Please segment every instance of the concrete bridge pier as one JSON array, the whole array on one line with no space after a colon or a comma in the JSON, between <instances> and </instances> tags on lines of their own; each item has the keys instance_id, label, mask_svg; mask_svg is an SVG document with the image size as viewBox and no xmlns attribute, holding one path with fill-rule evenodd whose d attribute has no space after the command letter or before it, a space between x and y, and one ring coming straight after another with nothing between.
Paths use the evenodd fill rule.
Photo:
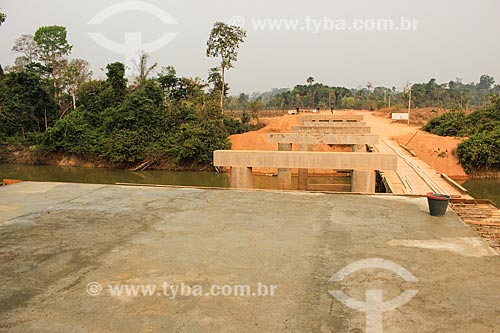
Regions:
<instances>
[{"instance_id":1,"label":"concrete bridge pier","mask_svg":"<svg viewBox=\"0 0 500 333\"><path fill-rule=\"evenodd\" d=\"M292 169L288 168L278 168L278 184L280 190L291 190L292 188ZM279 143L278 146L278 151L292 151L292 143Z\"/></svg>"},{"instance_id":2,"label":"concrete bridge pier","mask_svg":"<svg viewBox=\"0 0 500 333\"><path fill-rule=\"evenodd\" d=\"M351 180L351 191L357 193L372 193L372 194L376 192L376 171L372 170L353 170Z\"/></svg>"},{"instance_id":3,"label":"concrete bridge pier","mask_svg":"<svg viewBox=\"0 0 500 333\"><path fill-rule=\"evenodd\" d=\"M251 167L231 167L231 187L234 188L247 189L251 189L253 188L253 184L252 169Z\"/></svg>"},{"instance_id":4,"label":"concrete bridge pier","mask_svg":"<svg viewBox=\"0 0 500 333\"><path fill-rule=\"evenodd\" d=\"M308 169L298 169L298 189L302 191L307 191L308 189ZM309 144L299 144L298 149L300 151L309 151Z\"/></svg>"},{"instance_id":5,"label":"concrete bridge pier","mask_svg":"<svg viewBox=\"0 0 500 333\"><path fill-rule=\"evenodd\" d=\"M367 152L367 148L366 144L355 144L353 145L352 146L352 151L355 152Z\"/></svg>"}]
</instances>

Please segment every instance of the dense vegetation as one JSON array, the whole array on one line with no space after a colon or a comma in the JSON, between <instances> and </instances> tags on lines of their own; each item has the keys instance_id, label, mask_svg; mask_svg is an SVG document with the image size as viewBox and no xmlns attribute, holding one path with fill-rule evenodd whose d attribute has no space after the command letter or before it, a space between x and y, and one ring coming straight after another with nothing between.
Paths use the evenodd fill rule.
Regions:
<instances>
[{"instance_id":1,"label":"dense vegetation","mask_svg":"<svg viewBox=\"0 0 500 333\"><path fill-rule=\"evenodd\" d=\"M462 110L479 107L488 102L487 96L492 94L499 95L500 91L500 85L495 85L494 79L487 75L482 75L478 84L474 83L463 84L461 79L440 84L436 83L436 79L432 79L427 83L418 83L405 87L401 92L394 87L390 88L384 87L374 87L370 82L364 87L356 89L350 89L343 87L333 87L318 83L314 83L314 78L310 77L306 80L308 85L298 85L291 90L285 89L277 89L262 94L256 93L251 96L243 94L237 97L232 97L226 100L226 107L232 109L242 109L255 101L260 101L264 107L285 110L297 108L344 109L358 109L373 110L388 107L398 107L403 108L408 106L411 87L411 99L412 107L422 108L427 107L438 107L453 110Z\"/></svg>"},{"instance_id":2,"label":"dense vegetation","mask_svg":"<svg viewBox=\"0 0 500 333\"><path fill-rule=\"evenodd\" d=\"M436 135L447 136L468 137L466 141L459 145L457 151L460 161L467 173L495 171L500 170L500 98L491 96L491 103L487 106L468 115L464 111L450 112L431 120L423 129Z\"/></svg>"},{"instance_id":3,"label":"dense vegetation","mask_svg":"<svg viewBox=\"0 0 500 333\"><path fill-rule=\"evenodd\" d=\"M22 35L16 42L12 50L23 54L13 65L0 72L0 143L34 147L40 151L73 154L90 161L101 161L126 167L133 166L144 168L162 164L171 168L186 167L203 167L211 163L213 150L230 148L228 135L253 129L248 112L242 119L224 119L219 100L227 93L228 86L224 81L223 70L231 67L236 58L238 45L243 41L244 33L235 27L226 28L223 23L218 23L209 37L221 43L210 55L215 57L219 51L227 58L226 48L230 48L231 64L224 60L220 68L211 69L208 81L177 76L174 67L166 67L155 77L149 78L151 71L158 64L148 65L148 54L140 54L137 69L138 74L130 84L127 79L125 66L120 62L109 64L106 68L106 80L93 80L88 63L81 59L67 60L72 48L66 38L66 28L58 26L42 27L33 35ZM221 28L225 34L237 33L239 38L233 43L226 43L221 39L217 40Z\"/></svg>"}]
</instances>

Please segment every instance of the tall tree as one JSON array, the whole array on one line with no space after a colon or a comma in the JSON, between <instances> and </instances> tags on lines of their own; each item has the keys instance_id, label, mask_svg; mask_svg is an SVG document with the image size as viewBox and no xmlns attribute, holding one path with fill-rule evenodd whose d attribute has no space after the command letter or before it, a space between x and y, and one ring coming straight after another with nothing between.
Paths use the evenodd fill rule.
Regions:
<instances>
[{"instance_id":1,"label":"tall tree","mask_svg":"<svg viewBox=\"0 0 500 333\"><path fill-rule=\"evenodd\" d=\"M91 81L92 73L89 69L89 63L82 59L72 59L69 63L65 68L62 74L64 84L66 87L72 99L72 106L74 111L76 108L76 95L80 87L86 82Z\"/></svg>"},{"instance_id":2,"label":"tall tree","mask_svg":"<svg viewBox=\"0 0 500 333\"><path fill-rule=\"evenodd\" d=\"M147 78L156 67L157 67L158 63L154 63L153 65L149 66L148 63L150 56L147 52L141 50L138 62L134 63L135 69L136 70L138 75L136 79L136 83L139 87L141 86L146 82Z\"/></svg>"},{"instance_id":3,"label":"tall tree","mask_svg":"<svg viewBox=\"0 0 500 333\"><path fill-rule=\"evenodd\" d=\"M40 50L37 44L34 39L34 35L24 34L17 38L12 49L15 52L22 53L28 63L33 62L39 60L41 55Z\"/></svg>"},{"instance_id":4,"label":"tall tree","mask_svg":"<svg viewBox=\"0 0 500 333\"><path fill-rule=\"evenodd\" d=\"M207 57L220 58L221 81L221 94L220 101L221 111L224 112L225 86L225 71L233 67L233 63L237 61L238 51L241 43L243 43L246 36L246 31L239 27L225 24L226 23L218 22L214 24L214 25L207 43Z\"/></svg>"},{"instance_id":5,"label":"tall tree","mask_svg":"<svg viewBox=\"0 0 500 333\"><path fill-rule=\"evenodd\" d=\"M68 55L71 51L72 47L67 40L67 32L65 27L59 26L45 26L40 28L35 32L34 39L40 51L41 59L49 69L49 74L52 76L54 88L54 97L58 96L58 80L63 69L66 63L64 57Z\"/></svg>"}]
</instances>

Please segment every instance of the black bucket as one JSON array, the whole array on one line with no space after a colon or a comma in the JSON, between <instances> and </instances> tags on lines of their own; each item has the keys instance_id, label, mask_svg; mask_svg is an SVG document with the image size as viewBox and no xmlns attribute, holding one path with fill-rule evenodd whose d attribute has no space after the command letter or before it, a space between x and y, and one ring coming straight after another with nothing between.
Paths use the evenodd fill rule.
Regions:
<instances>
[{"instance_id":1,"label":"black bucket","mask_svg":"<svg viewBox=\"0 0 500 333\"><path fill-rule=\"evenodd\" d=\"M450 201L452 196L441 194L428 193L427 196L430 213L431 216L440 217L445 215Z\"/></svg>"}]
</instances>

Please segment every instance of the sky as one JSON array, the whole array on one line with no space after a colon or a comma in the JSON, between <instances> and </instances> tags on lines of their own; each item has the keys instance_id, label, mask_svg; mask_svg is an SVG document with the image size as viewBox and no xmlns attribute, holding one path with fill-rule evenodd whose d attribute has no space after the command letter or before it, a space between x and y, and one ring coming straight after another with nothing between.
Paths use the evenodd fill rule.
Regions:
<instances>
[{"instance_id":1,"label":"sky","mask_svg":"<svg viewBox=\"0 0 500 333\"><path fill-rule=\"evenodd\" d=\"M500 81L500 44L497 39L500 32L500 0L465 1L461 0L351 0L311 0L307 1L261 0L246 1L230 0L136 1L104 0L68 1L56 0L0 0L0 12L7 13L7 20L0 28L0 62L4 67L13 63L18 54L11 51L14 41L22 34L33 34L39 26L60 25L67 27L69 41L73 48L70 58L81 58L91 62L95 78L105 77L103 69L108 63L119 61L130 64L141 48L151 54L151 62L157 62L159 67L173 65L180 76L207 78L209 68L217 66L217 59L206 58L206 43L213 24L218 21L244 26L247 36L239 51L238 60L226 75L232 94L262 92L277 88L291 88L298 84L306 84L306 79L311 76L318 82L330 85L357 88L370 82L374 85L401 88L407 83L426 82L435 77L439 83L461 78L465 82L478 81L481 75L488 74Z\"/></svg>"}]
</instances>

